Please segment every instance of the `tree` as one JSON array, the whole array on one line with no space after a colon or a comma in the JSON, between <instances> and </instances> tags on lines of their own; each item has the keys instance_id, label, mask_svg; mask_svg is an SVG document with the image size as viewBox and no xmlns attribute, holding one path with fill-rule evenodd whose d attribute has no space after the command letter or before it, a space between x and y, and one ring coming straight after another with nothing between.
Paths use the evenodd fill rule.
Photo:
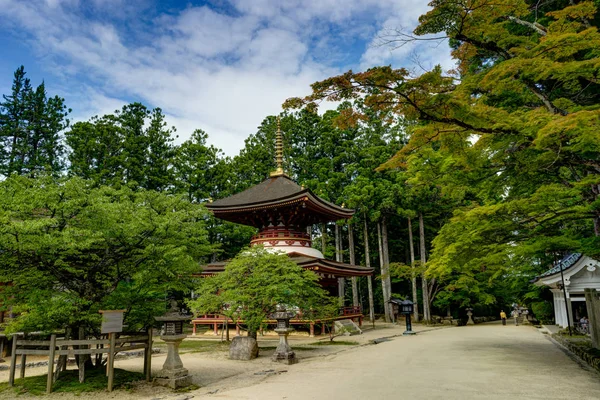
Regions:
<instances>
[{"instance_id":1,"label":"tree","mask_svg":"<svg viewBox=\"0 0 600 400\"><path fill-rule=\"evenodd\" d=\"M26 73L22 65L15 71L11 95L3 95L3 100L0 104L0 174L7 176L13 173L35 175L44 171L55 176L60 175L64 169L64 158L66 150L63 142L62 133L69 125L68 115L70 111L64 104L64 99L57 96L48 98L43 81L34 91L29 79L25 77Z\"/></svg>"},{"instance_id":2,"label":"tree","mask_svg":"<svg viewBox=\"0 0 600 400\"><path fill-rule=\"evenodd\" d=\"M323 312L330 312L333 301L318 284L318 276L313 272L301 268L285 254L272 252L260 247L254 247L242 251L226 265L225 271L212 277L202 279L195 292L200 293L197 298L188 302L194 313L210 313L219 312L234 320L242 320L247 327L249 336L256 338L256 333L267 318L281 306L302 312L302 318L313 319Z\"/></svg>"},{"instance_id":3,"label":"tree","mask_svg":"<svg viewBox=\"0 0 600 400\"><path fill-rule=\"evenodd\" d=\"M76 123L66 134L66 140L72 151L69 156L71 174L95 181L100 184L119 184L123 183L148 190L164 191L172 187L172 166L174 155L173 140L174 128L167 128L161 108L150 110L140 103L133 103L123 107L120 111L100 117L95 116L88 121Z\"/></svg>"},{"instance_id":4,"label":"tree","mask_svg":"<svg viewBox=\"0 0 600 400\"><path fill-rule=\"evenodd\" d=\"M473 2L469 0L436 0L431 3L432 10L420 17L420 24L412 35L399 31L392 45L400 45L416 40L430 40L429 34L449 40L457 66L456 70L445 74L439 66L415 78L408 70L378 67L359 73L350 72L313 84L313 94L303 99L289 99L286 106L315 108L319 99L342 101L359 97L372 108L391 112L415 122L409 143L380 168L410 168L411 159L423 154L440 159L446 176L436 180L442 193L463 194L459 208L434 240L427 276L451 278L469 271L475 282L483 279L472 294L474 301L494 302L485 279L496 279L510 272L506 265L537 265L551 253L577 250L591 255L598 254L600 235L600 212L597 205L600 194L600 138L597 133L600 122L598 67L600 40L597 2L588 1L537 2L505 0ZM364 121L368 116L357 107L352 115L343 115L345 120ZM474 287L471 281L460 287ZM494 271L482 275L475 271ZM521 274L522 281L532 277Z\"/></svg>"},{"instance_id":5,"label":"tree","mask_svg":"<svg viewBox=\"0 0 600 400\"><path fill-rule=\"evenodd\" d=\"M198 273L200 263L211 251L207 241L204 223L206 212L202 206L191 204L184 197L170 196L150 191L133 191L129 188L98 187L91 182L76 178L56 182L49 178L36 179L13 176L0 184L0 281L13 283L2 291L4 308L12 306L18 317L11 322L8 331L49 331L60 329L77 332L82 326L88 334L99 334L100 320L99 309L126 309L125 322L132 330L153 324L153 316L164 312L164 296L171 291L185 291L190 289L192 273Z\"/></svg>"}]
</instances>

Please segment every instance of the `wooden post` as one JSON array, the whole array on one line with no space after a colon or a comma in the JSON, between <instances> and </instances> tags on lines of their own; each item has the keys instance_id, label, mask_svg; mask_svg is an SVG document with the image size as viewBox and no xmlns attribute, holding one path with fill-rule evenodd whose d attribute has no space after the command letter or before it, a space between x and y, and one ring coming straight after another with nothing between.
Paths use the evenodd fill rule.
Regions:
<instances>
[{"instance_id":1,"label":"wooden post","mask_svg":"<svg viewBox=\"0 0 600 400\"><path fill-rule=\"evenodd\" d=\"M197 326L196 324L192 322L193 328L193 330L192 335L195 336L196 336L197 330Z\"/></svg>"},{"instance_id":2,"label":"wooden post","mask_svg":"<svg viewBox=\"0 0 600 400\"><path fill-rule=\"evenodd\" d=\"M56 334L52 334L50 338L49 352L48 367L47 384L46 393L49 394L52 392L53 379L54 365L54 358L56 347Z\"/></svg>"},{"instance_id":3,"label":"wooden post","mask_svg":"<svg viewBox=\"0 0 600 400\"><path fill-rule=\"evenodd\" d=\"M21 380L22 379L25 377L26 359L26 354L22 354L21 357L20 376Z\"/></svg>"},{"instance_id":4,"label":"wooden post","mask_svg":"<svg viewBox=\"0 0 600 400\"><path fill-rule=\"evenodd\" d=\"M310 325L310 332L309 336L312 337L314 337L314 322L311 322Z\"/></svg>"},{"instance_id":5,"label":"wooden post","mask_svg":"<svg viewBox=\"0 0 600 400\"><path fill-rule=\"evenodd\" d=\"M151 360L152 356L153 332L151 327L147 329L148 339L146 350L145 348L144 366L144 370L146 377L146 381L149 382L151 381Z\"/></svg>"},{"instance_id":6,"label":"wooden post","mask_svg":"<svg viewBox=\"0 0 600 400\"><path fill-rule=\"evenodd\" d=\"M114 378L114 363L116 344L116 333L109 333L110 347L108 355L107 365L108 371L108 392L112 392L113 388Z\"/></svg>"},{"instance_id":7,"label":"wooden post","mask_svg":"<svg viewBox=\"0 0 600 400\"><path fill-rule=\"evenodd\" d=\"M78 366L79 382L82 383L85 381L85 364L87 360L87 355L82 354L78 356L78 362L79 360ZM78 334L78 339L81 340L85 340L85 331L84 327L79 327ZM77 346L77 348L82 349L86 349L90 347L83 345L79 345L81 346Z\"/></svg>"},{"instance_id":8,"label":"wooden post","mask_svg":"<svg viewBox=\"0 0 600 400\"><path fill-rule=\"evenodd\" d=\"M14 386L14 380L16 369L16 354L18 335L16 334L12 336L12 345L11 362L9 376L9 386Z\"/></svg>"},{"instance_id":9,"label":"wooden post","mask_svg":"<svg viewBox=\"0 0 600 400\"><path fill-rule=\"evenodd\" d=\"M213 324L214 334L216 336L218 336L218 326L216 322Z\"/></svg>"}]
</instances>

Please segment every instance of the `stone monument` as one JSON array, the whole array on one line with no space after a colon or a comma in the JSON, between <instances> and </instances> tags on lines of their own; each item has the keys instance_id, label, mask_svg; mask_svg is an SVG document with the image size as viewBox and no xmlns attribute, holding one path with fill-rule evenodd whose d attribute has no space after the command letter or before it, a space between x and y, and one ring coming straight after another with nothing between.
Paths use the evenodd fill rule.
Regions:
<instances>
[{"instance_id":1,"label":"stone monument","mask_svg":"<svg viewBox=\"0 0 600 400\"><path fill-rule=\"evenodd\" d=\"M185 315L181 313L177 306L177 302L173 300L171 303L171 309L163 315L159 317L155 317L155 320L164 323L163 331L160 337L167 345L167 356L162 368L155 377L154 382L159 385L170 387L174 389L189 386L192 382L188 370L184 368L178 351L181 341L188 336L183 333L183 322L191 319L191 315Z\"/></svg>"},{"instance_id":2,"label":"stone monument","mask_svg":"<svg viewBox=\"0 0 600 400\"><path fill-rule=\"evenodd\" d=\"M474 322L472 318L473 313L472 312L473 309L471 308L467 308L468 322L467 320L466 325L474 325Z\"/></svg>"},{"instance_id":3,"label":"stone monument","mask_svg":"<svg viewBox=\"0 0 600 400\"><path fill-rule=\"evenodd\" d=\"M272 318L277 320L277 327L274 331L279 334L279 343L272 357L273 361L290 365L298 362L294 352L291 348L288 343L287 337L294 329L290 327L289 320L296 315L294 312L278 311L271 315Z\"/></svg>"}]
</instances>

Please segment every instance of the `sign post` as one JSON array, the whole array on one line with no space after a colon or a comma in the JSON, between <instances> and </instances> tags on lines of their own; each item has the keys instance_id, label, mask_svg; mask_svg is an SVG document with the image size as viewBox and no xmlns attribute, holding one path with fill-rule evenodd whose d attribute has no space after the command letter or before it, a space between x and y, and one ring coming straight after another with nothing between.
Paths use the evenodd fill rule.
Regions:
<instances>
[{"instance_id":1,"label":"sign post","mask_svg":"<svg viewBox=\"0 0 600 400\"><path fill-rule=\"evenodd\" d=\"M110 349L108 355L107 365L108 387L108 391L112 393L114 378L114 362L116 342L116 333L121 333L123 328L123 315L126 310L98 310L102 315L101 333L109 335L110 344L109 345Z\"/></svg>"}]
</instances>

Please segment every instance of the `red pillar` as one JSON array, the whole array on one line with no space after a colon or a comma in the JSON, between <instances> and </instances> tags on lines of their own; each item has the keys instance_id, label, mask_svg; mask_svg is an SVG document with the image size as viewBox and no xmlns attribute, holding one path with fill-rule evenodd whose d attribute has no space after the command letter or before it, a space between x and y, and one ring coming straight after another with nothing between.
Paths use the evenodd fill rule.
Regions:
<instances>
[{"instance_id":1,"label":"red pillar","mask_svg":"<svg viewBox=\"0 0 600 400\"><path fill-rule=\"evenodd\" d=\"M314 337L314 322L311 322L310 325L310 332L309 336L312 337Z\"/></svg>"},{"instance_id":2,"label":"red pillar","mask_svg":"<svg viewBox=\"0 0 600 400\"><path fill-rule=\"evenodd\" d=\"M193 327L193 336L196 336L196 325L193 321L192 323Z\"/></svg>"},{"instance_id":3,"label":"red pillar","mask_svg":"<svg viewBox=\"0 0 600 400\"><path fill-rule=\"evenodd\" d=\"M218 335L218 324L216 322L213 324L214 334L214 335Z\"/></svg>"}]
</instances>

